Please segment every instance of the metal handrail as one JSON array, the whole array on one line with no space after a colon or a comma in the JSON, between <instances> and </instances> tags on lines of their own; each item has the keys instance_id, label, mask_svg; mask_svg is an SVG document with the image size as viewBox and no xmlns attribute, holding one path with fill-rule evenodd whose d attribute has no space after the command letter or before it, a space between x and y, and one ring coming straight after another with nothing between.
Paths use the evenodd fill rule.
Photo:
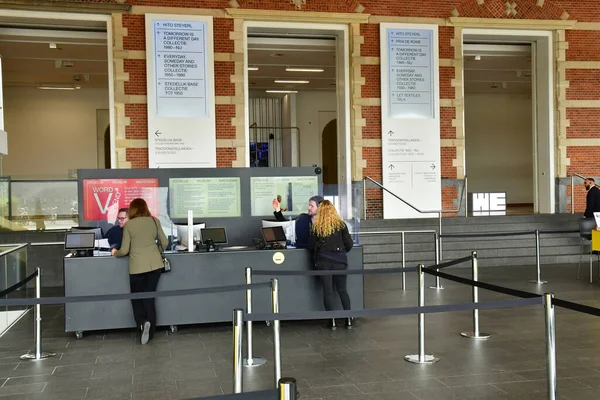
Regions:
<instances>
[{"instance_id":1,"label":"metal handrail","mask_svg":"<svg viewBox=\"0 0 600 400\"><path fill-rule=\"evenodd\" d=\"M0 257L11 253L19 250L28 246L28 244L27 243L23 244L19 243L20 244L1 244L0 247L2 247L15 246L15 247L5 251L1 252L0 253Z\"/></svg>"},{"instance_id":2,"label":"metal handrail","mask_svg":"<svg viewBox=\"0 0 600 400\"><path fill-rule=\"evenodd\" d=\"M571 182L571 204L572 214L575 214L574 193L574 177L577 177L585 181L588 178L576 173L572 173L570 176ZM596 187L600 188L600 184L595 184Z\"/></svg>"},{"instance_id":3,"label":"metal handrail","mask_svg":"<svg viewBox=\"0 0 600 400\"><path fill-rule=\"evenodd\" d=\"M465 184L463 185L462 192L459 198L459 202L458 209L450 210L421 210L407 201L403 199L385 187L377 181L368 176L363 177L363 183L365 180L369 180L380 188L399 200L414 210L422 214L437 214L444 213L459 212L462 204L463 199L465 195L465 191L467 183L467 177L465 174ZM366 202L366 197L363 192L363 201ZM365 212L366 214L366 207L364 207ZM467 213L465 209L465 217Z\"/></svg>"}]
</instances>

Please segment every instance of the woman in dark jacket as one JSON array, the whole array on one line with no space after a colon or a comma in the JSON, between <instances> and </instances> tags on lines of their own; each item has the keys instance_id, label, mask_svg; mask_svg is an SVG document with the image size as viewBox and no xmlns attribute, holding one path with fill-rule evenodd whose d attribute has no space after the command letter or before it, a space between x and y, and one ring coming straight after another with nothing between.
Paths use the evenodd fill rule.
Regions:
<instances>
[{"instance_id":1,"label":"woman in dark jacket","mask_svg":"<svg viewBox=\"0 0 600 400\"><path fill-rule=\"evenodd\" d=\"M333 204L327 200L323 200L319 205L311 229L311 235L309 241L309 248L312 253L314 265L317 270L343 270L348 268L347 257L346 253L353 247L353 242L345 223L338 214ZM333 308L334 286L340 298L344 310L350 310L351 306L346 287L346 275L328 275L321 277L325 309L330 312ZM348 317L346 324L347 329L352 329L352 319ZM335 318L329 324L330 329L336 329Z\"/></svg>"}]
</instances>

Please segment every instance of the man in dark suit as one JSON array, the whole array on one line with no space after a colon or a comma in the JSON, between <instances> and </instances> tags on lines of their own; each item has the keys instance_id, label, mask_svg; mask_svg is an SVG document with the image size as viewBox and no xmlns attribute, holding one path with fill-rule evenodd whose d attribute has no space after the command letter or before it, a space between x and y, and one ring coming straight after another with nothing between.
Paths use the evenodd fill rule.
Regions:
<instances>
[{"instance_id":1,"label":"man in dark suit","mask_svg":"<svg viewBox=\"0 0 600 400\"><path fill-rule=\"evenodd\" d=\"M584 218L594 218L594 212L600 212L600 188L596 187L595 182L593 178L587 178L584 182L585 187L587 191L586 200L586 208L584 214Z\"/></svg>"}]
</instances>

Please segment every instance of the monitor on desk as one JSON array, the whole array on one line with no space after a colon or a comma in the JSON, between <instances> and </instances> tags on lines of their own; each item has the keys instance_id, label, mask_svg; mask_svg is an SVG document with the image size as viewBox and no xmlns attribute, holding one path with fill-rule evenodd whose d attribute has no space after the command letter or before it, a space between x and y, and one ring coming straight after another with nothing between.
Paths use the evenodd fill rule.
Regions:
<instances>
[{"instance_id":1,"label":"monitor on desk","mask_svg":"<svg viewBox=\"0 0 600 400\"><path fill-rule=\"evenodd\" d=\"M72 227L71 230L72 233L94 233L95 235L95 240L99 240L103 239L103 235L102 230L100 227L88 227L78 226L76 227Z\"/></svg>"},{"instance_id":2,"label":"monitor on desk","mask_svg":"<svg viewBox=\"0 0 600 400\"><path fill-rule=\"evenodd\" d=\"M227 244L227 239L226 232L225 228L206 228L201 230L202 244L206 245L213 244L211 245Z\"/></svg>"},{"instance_id":3,"label":"monitor on desk","mask_svg":"<svg viewBox=\"0 0 600 400\"><path fill-rule=\"evenodd\" d=\"M287 240L288 240L292 243L296 243L295 226L296 220L277 221L271 220L262 220L262 227L282 227Z\"/></svg>"},{"instance_id":4,"label":"monitor on desk","mask_svg":"<svg viewBox=\"0 0 600 400\"><path fill-rule=\"evenodd\" d=\"M81 232L83 233L75 232L67 232L65 235L65 244L64 246L65 250L93 250L95 247L95 232Z\"/></svg>"},{"instance_id":5,"label":"monitor on desk","mask_svg":"<svg viewBox=\"0 0 600 400\"><path fill-rule=\"evenodd\" d=\"M188 224L183 225L177 224L177 236L181 244L187 248L189 248L188 243ZM198 224L193 224L193 236L194 242L201 240L201 230L205 228L205 223ZM192 242L192 248L194 245Z\"/></svg>"},{"instance_id":6,"label":"monitor on desk","mask_svg":"<svg viewBox=\"0 0 600 400\"><path fill-rule=\"evenodd\" d=\"M261 228L263 238L266 244L268 245L276 243L281 243L286 244L286 236L284 230L282 226L273 226L271 227L265 227Z\"/></svg>"}]
</instances>

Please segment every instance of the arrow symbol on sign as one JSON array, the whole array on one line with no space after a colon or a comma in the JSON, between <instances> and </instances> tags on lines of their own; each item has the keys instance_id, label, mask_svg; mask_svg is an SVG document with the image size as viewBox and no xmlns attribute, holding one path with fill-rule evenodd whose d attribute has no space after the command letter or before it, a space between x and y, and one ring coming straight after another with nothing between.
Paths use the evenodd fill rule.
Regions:
<instances>
[{"instance_id":1,"label":"arrow symbol on sign","mask_svg":"<svg viewBox=\"0 0 600 400\"><path fill-rule=\"evenodd\" d=\"M435 164L432 163L430 166L432 170L435 170Z\"/></svg>"},{"instance_id":2,"label":"arrow symbol on sign","mask_svg":"<svg viewBox=\"0 0 600 400\"><path fill-rule=\"evenodd\" d=\"M158 137L162 134L159 130L156 130L155 135Z\"/></svg>"},{"instance_id":3,"label":"arrow symbol on sign","mask_svg":"<svg viewBox=\"0 0 600 400\"><path fill-rule=\"evenodd\" d=\"M394 132L390 130L388 133L389 136L393 136L394 134Z\"/></svg>"},{"instance_id":4,"label":"arrow symbol on sign","mask_svg":"<svg viewBox=\"0 0 600 400\"><path fill-rule=\"evenodd\" d=\"M393 164L390 164L388 168L391 170L393 170L395 168Z\"/></svg>"}]
</instances>

